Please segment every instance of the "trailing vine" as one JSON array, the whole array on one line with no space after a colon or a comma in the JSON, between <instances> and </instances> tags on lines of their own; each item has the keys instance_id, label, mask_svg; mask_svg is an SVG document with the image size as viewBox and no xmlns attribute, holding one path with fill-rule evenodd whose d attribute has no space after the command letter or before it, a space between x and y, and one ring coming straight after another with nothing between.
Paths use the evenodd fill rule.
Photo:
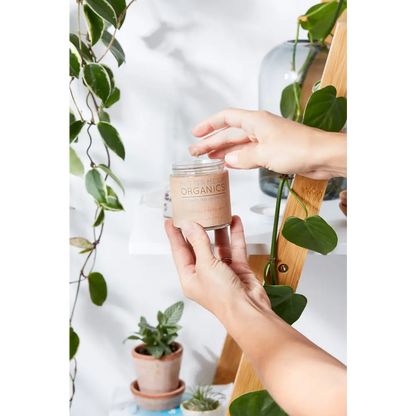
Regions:
<instances>
[{"instance_id":1,"label":"trailing vine","mask_svg":"<svg viewBox=\"0 0 416 416\"><path fill-rule=\"evenodd\" d=\"M87 255L76 280L69 283L76 284L76 291L69 320L70 346L70 359L73 363L70 378L72 384L71 405L75 394L75 383L78 370L76 356L81 340L72 325L81 285L87 280L91 301L98 306L102 306L107 297L107 285L102 273L93 271L100 242L103 235L106 211L116 212L124 210L115 191L106 183L109 176L124 193L123 185L110 168L112 153L125 160L125 149L119 133L111 123L110 115L105 111L120 99L120 91L116 86L113 72L109 66L100 63L109 51L113 55L120 67L125 61L124 51L115 36L123 24L128 10L134 0L126 4L126 0L75 0L77 4L77 29L70 32L69 57L70 80L69 85L71 99L76 113L70 109L70 173L84 179L87 192L93 197L96 207L92 229L92 241L82 237L71 237L70 245L81 249L80 254ZM78 138L85 125L88 138L85 151L89 161L89 170L85 173L83 164L72 145L78 142ZM83 116L72 90L72 84L76 78L85 88L85 103L89 111L88 117ZM102 139L105 155L105 163L101 163L91 157L90 150L97 133ZM100 41L106 48L99 58L93 48ZM87 27L87 33L81 33L81 12ZM115 29L111 34L107 29L111 26Z\"/></svg>"}]
</instances>

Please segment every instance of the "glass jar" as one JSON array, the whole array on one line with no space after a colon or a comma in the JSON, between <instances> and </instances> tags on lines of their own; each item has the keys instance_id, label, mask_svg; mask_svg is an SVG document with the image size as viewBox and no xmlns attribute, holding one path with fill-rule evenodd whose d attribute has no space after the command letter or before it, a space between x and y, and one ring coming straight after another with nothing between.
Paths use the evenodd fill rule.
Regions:
<instances>
[{"instance_id":1,"label":"glass jar","mask_svg":"<svg viewBox=\"0 0 416 416\"><path fill-rule=\"evenodd\" d=\"M292 64L293 60L294 40L279 45L270 51L263 60L260 70L259 81L259 109L268 111L274 114L282 115L280 107L281 98L283 90L292 83L298 82L302 88L301 107L303 111L310 96L315 83L321 79L327 58L328 54L328 48L324 45L312 44L307 40L299 40L296 49L296 53L294 69ZM259 169L259 181L260 189L266 194L273 197L277 197L277 191L280 181L276 173L263 168ZM327 189L325 193L324 200L330 200L338 198L339 193L346 188L347 183L345 178L334 178L329 180ZM288 194L286 186L283 192L283 198L287 198Z\"/></svg>"},{"instance_id":2,"label":"glass jar","mask_svg":"<svg viewBox=\"0 0 416 416\"><path fill-rule=\"evenodd\" d=\"M172 174L170 177L170 189L172 205L173 223L176 228L181 228L181 223L185 220L190 220L198 223L207 230L212 230L224 228L231 224L231 207L228 171L224 167L224 160L196 159L188 162L181 162L172 164Z\"/></svg>"}]
</instances>

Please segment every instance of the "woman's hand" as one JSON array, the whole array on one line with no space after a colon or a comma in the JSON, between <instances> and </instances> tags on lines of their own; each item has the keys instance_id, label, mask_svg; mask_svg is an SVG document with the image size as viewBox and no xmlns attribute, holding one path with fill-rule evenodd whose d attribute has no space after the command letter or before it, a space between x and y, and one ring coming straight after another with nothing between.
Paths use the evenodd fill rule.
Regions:
<instances>
[{"instance_id":1,"label":"woman's hand","mask_svg":"<svg viewBox=\"0 0 416 416\"><path fill-rule=\"evenodd\" d=\"M206 154L213 159L225 159L226 165L231 168L242 169L249 169L263 167L273 171L285 174L299 174L315 179L329 179L333 177L346 176L346 135L339 133L330 133L294 122L264 111L252 111L236 109L227 109L211 116L204 120L193 129L192 133L199 138L217 131L189 148L190 153L194 156Z\"/></svg>"},{"instance_id":2,"label":"woman's hand","mask_svg":"<svg viewBox=\"0 0 416 416\"><path fill-rule=\"evenodd\" d=\"M187 221L182 223L182 230L188 242L184 238L181 231L175 228L172 220L167 220L164 225L170 242L173 256L185 296L195 301L221 319L229 308L230 304L241 300L250 304L261 310L271 310L270 303L265 291L248 265L243 227L239 216L233 216L231 227L231 244L228 235L228 228L215 231L215 257L212 252L210 240L204 229L198 223Z\"/></svg>"}]
</instances>

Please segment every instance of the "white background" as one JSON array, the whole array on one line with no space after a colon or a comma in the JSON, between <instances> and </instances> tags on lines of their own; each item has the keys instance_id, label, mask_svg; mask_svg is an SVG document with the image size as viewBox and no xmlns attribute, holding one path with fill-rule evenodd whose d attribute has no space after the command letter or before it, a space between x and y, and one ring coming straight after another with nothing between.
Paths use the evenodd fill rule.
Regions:
<instances>
[{"instance_id":1,"label":"white background","mask_svg":"<svg viewBox=\"0 0 416 416\"><path fill-rule=\"evenodd\" d=\"M172 260L168 256L136 257L128 255L128 242L139 191L167 179L171 163L187 156L187 147L195 141L189 130L203 118L226 107L257 109L258 90L257 83L260 63L269 50L278 44L295 36L297 17L315 3L309 0L287 2L270 0L260 2L253 0L194 0L167 1L139 0L129 8L126 21L117 37L125 50L127 63L118 69L113 57L109 53L104 61L112 67L117 85L121 91L121 100L108 111L124 142L126 149L125 163L113 155L111 166L126 188L126 196L122 200L126 213L108 213L102 242L99 247L95 269L103 274L108 284L108 299L102 307L95 306L90 302L87 285L83 283L72 325L82 341L77 355L78 372L72 413L76 415L102 416L107 414L114 387L127 385L135 378L130 353L135 343L122 345L122 340L133 331L142 315L154 323L157 311L183 299L186 304L179 340L185 348L181 377L189 384L211 382L226 333L217 319L194 303L184 299ZM342 361L346 362L346 260L344 256L328 257L315 256L308 259L299 291L308 297L309 304L304 316L295 326ZM92 238L91 229L95 207L80 178L71 176L70 236ZM84 257L74 248L70 248L70 279L76 280ZM99 137L92 129L95 139L92 154L96 162L106 160ZM86 118L90 114L83 104L86 88L74 84L74 92ZM88 139L84 131L74 148L80 155L84 154ZM70 29L76 29L76 2L70 1ZM76 288L74 283L71 287L71 302ZM88 167L87 158L83 156L84 165ZM256 176L257 172L240 174Z\"/></svg>"}]
</instances>

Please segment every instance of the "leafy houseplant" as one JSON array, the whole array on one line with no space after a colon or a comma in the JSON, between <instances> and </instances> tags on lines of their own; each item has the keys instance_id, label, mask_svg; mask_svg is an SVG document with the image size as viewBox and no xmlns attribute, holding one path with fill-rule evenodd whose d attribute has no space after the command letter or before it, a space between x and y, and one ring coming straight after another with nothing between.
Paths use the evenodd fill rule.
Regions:
<instances>
[{"instance_id":1,"label":"leafy houseplant","mask_svg":"<svg viewBox=\"0 0 416 416\"><path fill-rule=\"evenodd\" d=\"M221 415L221 405L220 400L225 397L222 393L214 392L212 390L212 386L208 385L209 386L198 386L194 389L190 391L192 398L186 401L181 404L181 410L184 416L214 416Z\"/></svg>"},{"instance_id":2,"label":"leafy houseplant","mask_svg":"<svg viewBox=\"0 0 416 416\"><path fill-rule=\"evenodd\" d=\"M70 145L69 149L70 163L70 173L84 179L87 192L94 198L96 209L93 224L93 241L83 237L74 237L70 239L70 245L81 249L80 254L85 254L86 258L80 271L78 280L72 281L77 287L69 322L70 342L70 361L74 360L73 369L70 375L72 386L71 405L75 391L75 382L77 371L77 362L75 357L80 343L79 337L72 327L72 323L81 283L87 281L92 302L100 307L107 299L107 284L102 274L93 271L98 248L103 234L106 212L122 211L123 207L115 191L106 183L109 176L124 193L123 185L110 168L111 152L125 160L125 148L118 132L111 122L109 114L105 111L120 99L120 91L117 87L112 69L101 62L110 51L120 67L125 61L124 51L115 36L124 22L128 8L135 0L127 4L125 0L76 0L78 17L76 30L69 33L69 73L70 77L69 88L74 107L74 112L70 107L69 124ZM84 176L84 166L75 149L80 133L85 127L89 140L84 149L89 161L90 168ZM85 102L90 113L89 117L85 117L80 110L72 90L72 84L75 79L85 87ZM89 152L97 133L102 139L106 162L102 163L94 160ZM100 41L106 48L100 57L97 53L96 45ZM81 33L81 14L83 14L88 33ZM115 30L111 33L107 30L111 27Z\"/></svg>"},{"instance_id":3,"label":"leafy houseplant","mask_svg":"<svg viewBox=\"0 0 416 416\"><path fill-rule=\"evenodd\" d=\"M296 245L325 255L334 250L337 244L337 236L334 230L318 215L309 216L306 206L291 188L288 175L279 175L280 181L277 196L270 257L265 266L264 271L265 290L270 300L273 311L284 320L291 325L300 317L306 305L307 301L303 295L295 293L290 286L277 285L276 272L276 249L280 208L283 189L285 185L294 198L303 208L305 212L305 218L289 217L285 222L282 229L282 237ZM282 103L291 119L309 126L332 132L339 132L345 124L347 119L347 103L345 97L336 97L336 87L330 86L315 90L310 96L303 114L300 105L301 84L294 82L282 94ZM331 32L339 16L345 8L347 3L343 0L317 4L310 8L307 13L298 19L297 34L293 54L293 71L295 71L294 64L300 25L308 31L308 37L311 42L323 42ZM288 415L274 401L267 391L262 390L245 394L234 400L230 406L230 416L284 416Z\"/></svg>"},{"instance_id":4,"label":"leafy houseplant","mask_svg":"<svg viewBox=\"0 0 416 416\"><path fill-rule=\"evenodd\" d=\"M175 341L181 328L178 324L184 309L184 303L180 301L169 307L163 313L159 311L157 316L158 324L156 327L150 325L144 317L141 317L139 324L139 331L135 332L123 341L140 339L143 343L135 347L132 352L137 378L138 385L142 393L156 394L157 393L168 393L178 388L179 382L179 374L183 350L181 345Z\"/></svg>"}]
</instances>

